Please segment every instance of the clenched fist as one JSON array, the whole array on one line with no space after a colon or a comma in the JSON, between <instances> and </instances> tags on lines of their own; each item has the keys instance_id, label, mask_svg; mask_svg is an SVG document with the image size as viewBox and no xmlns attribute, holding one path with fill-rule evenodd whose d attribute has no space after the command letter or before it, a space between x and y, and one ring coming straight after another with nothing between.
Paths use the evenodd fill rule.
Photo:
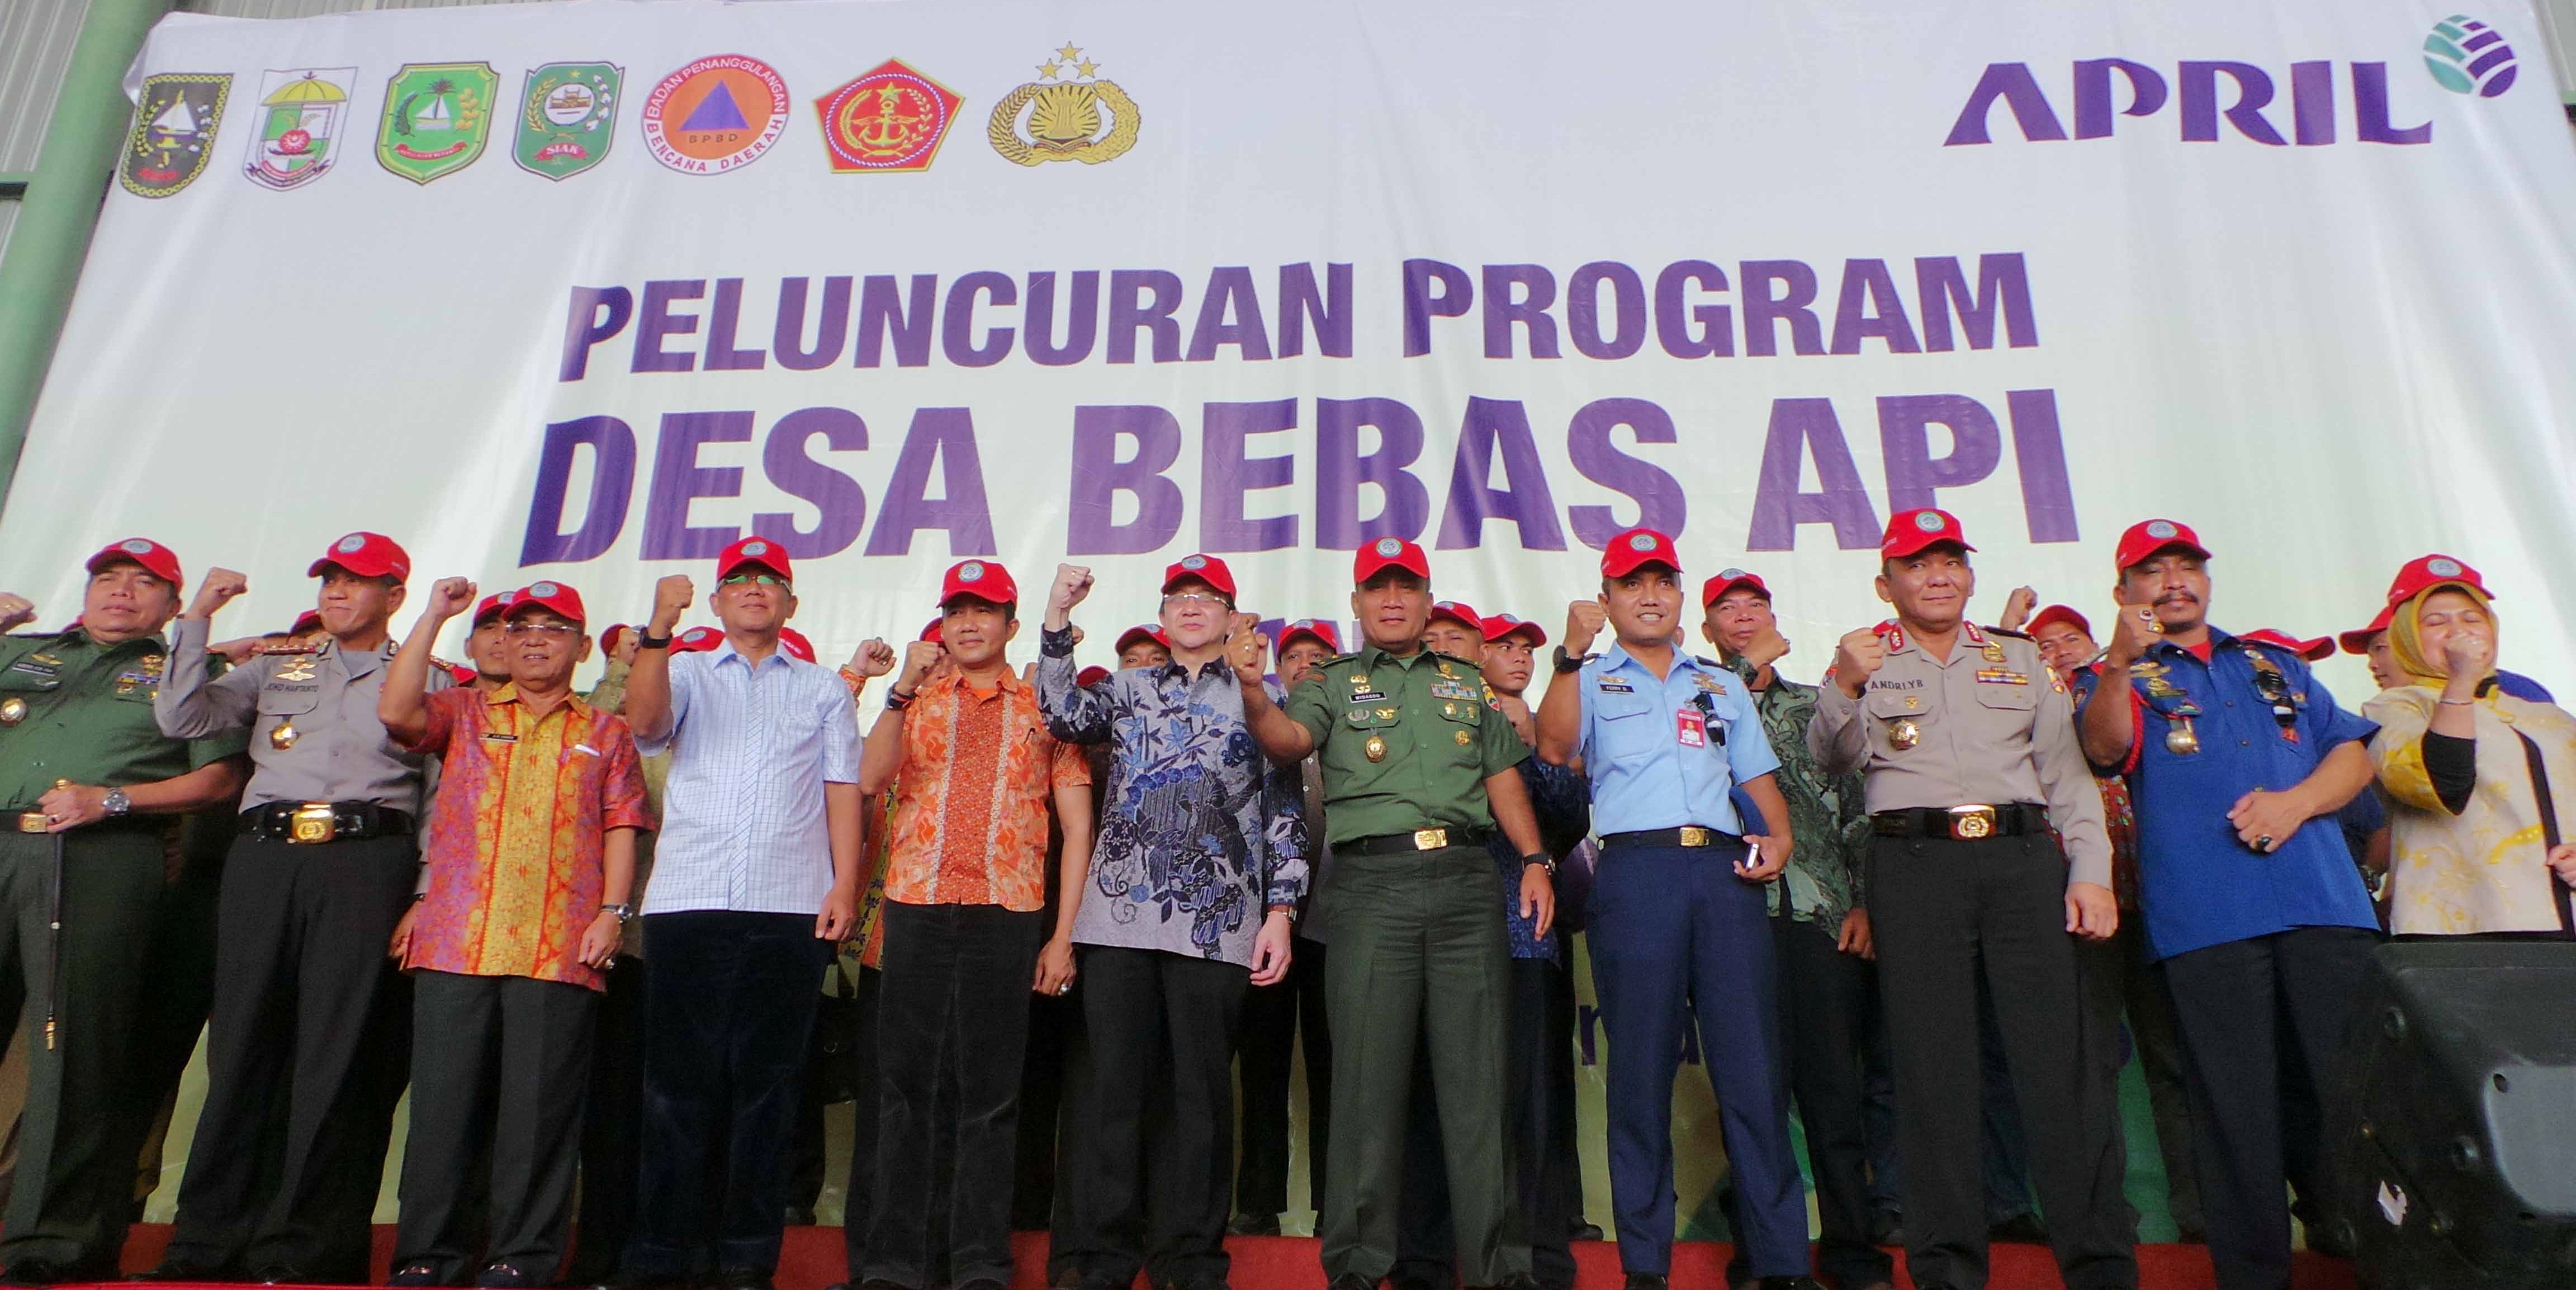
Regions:
<instances>
[{"instance_id":1,"label":"clenched fist","mask_svg":"<svg viewBox=\"0 0 2576 1290\"><path fill-rule=\"evenodd\" d=\"M1061 630L1068 625L1070 611L1084 600L1094 583L1093 573L1087 567L1067 564L1060 564L1049 593L1044 624L1047 630Z\"/></svg>"},{"instance_id":2,"label":"clenched fist","mask_svg":"<svg viewBox=\"0 0 2576 1290\"><path fill-rule=\"evenodd\" d=\"M1241 685L1260 686L1267 671L1268 639L1258 631L1257 620L1248 614L1236 614L1227 645L1227 658Z\"/></svg>"},{"instance_id":3,"label":"clenched fist","mask_svg":"<svg viewBox=\"0 0 2576 1290\"><path fill-rule=\"evenodd\" d=\"M893 649L881 639L871 638L862 643L853 654L849 664L850 669L863 678L873 678L891 672L896 665L897 657Z\"/></svg>"},{"instance_id":4,"label":"clenched fist","mask_svg":"<svg viewBox=\"0 0 2576 1290\"><path fill-rule=\"evenodd\" d=\"M0 593L0 632L11 631L35 618L36 610L31 601L13 593Z\"/></svg>"},{"instance_id":5,"label":"clenched fist","mask_svg":"<svg viewBox=\"0 0 2576 1290\"><path fill-rule=\"evenodd\" d=\"M186 615L191 618L203 620L209 618L227 604L247 591L246 578L238 572L218 567L208 571Z\"/></svg>"},{"instance_id":6,"label":"clenched fist","mask_svg":"<svg viewBox=\"0 0 2576 1290\"><path fill-rule=\"evenodd\" d=\"M2009 595L2003 613L1995 625L2007 631L2020 631L2030 619L2036 607L2037 595L2035 589L2029 586L2016 587Z\"/></svg>"},{"instance_id":7,"label":"clenched fist","mask_svg":"<svg viewBox=\"0 0 2576 1290\"><path fill-rule=\"evenodd\" d=\"M1591 643L1607 623L1607 607L1596 598L1570 602L1562 645L1568 656L1578 656L1589 653Z\"/></svg>"},{"instance_id":8,"label":"clenched fist","mask_svg":"<svg viewBox=\"0 0 2576 1290\"><path fill-rule=\"evenodd\" d=\"M670 637L681 616L695 600L694 583L684 574L672 574L659 579L656 585L654 609L645 634L658 639Z\"/></svg>"},{"instance_id":9,"label":"clenched fist","mask_svg":"<svg viewBox=\"0 0 2576 1290\"><path fill-rule=\"evenodd\" d=\"M1838 641L1833 674L1835 682L1847 696L1858 699L1869 678L1883 665L1885 658L1885 643L1875 628L1863 628L1847 633Z\"/></svg>"},{"instance_id":10,"label":"clenched fist","mask_svg":"<svg viewBox=\"0 0 2576 1290\"><path fill-rule=\"evenodd\" d=\"M2123 605L2118 612L2116 629L2111 633L2105 653L2105 665L2117 669L2123 669L2146 653L2162 633L2152 605Z\"/></svg>"},{"instance_id":11,"label":"clenched fist","mask_svg":"<svg viewBox=\"0 0 2576 1290\"><path fill-rule=\"evenodd\" d=\"M1757 630L1741 656L1756 669L1768 666L1790 653L1790 643L1773 625L1765 625Z\"/></svg>"},{"instance_id":12,"label":"clenched fist","mask_svg":"<svg viewBox=\"0 0 2576 1290\"><path fill-rule=\"evenodd\" d=\"M907 645L903 660L903 665L894 686L908 694L915 692L942 660L945 653L944 646L937 642L915 640Z\"/></svg>"},{"instance_id":13,"label":"clenched fist","mask_svg":"<svg viewBox=\"0 0 2576 1290\"><path fill-rule=\"evenodd\" d=\"M433 586L425 611L428 617L441 621L449 619L464 611L474 603L478 585L469 579L457 577L439 579Z\"/></svg>"}]
</instances>

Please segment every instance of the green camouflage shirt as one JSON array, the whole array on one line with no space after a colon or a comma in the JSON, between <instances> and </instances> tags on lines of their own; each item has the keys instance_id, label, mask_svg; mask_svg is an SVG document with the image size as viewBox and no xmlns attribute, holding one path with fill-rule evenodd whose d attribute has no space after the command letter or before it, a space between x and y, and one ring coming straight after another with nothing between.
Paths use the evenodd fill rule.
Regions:
<instances>
[{"instance_id":1,"label":"green camouflage shirt","mask_svg":"<svg viewBox=\"0 0 2576 1290\"><path fill-rule=\"evenodd\" d=\"M1808 746L1807 733L1819 693L1816 687L1792 682L1776 673L1770 686L1753 692L1758 713L1780 765L1773 779L1789 807L1794 848L1782 880L1769 886L1769 909L1778 914L1785 899L1790 916L1837 932L1848 911L1865 906L1864 867L1871 831L1861 776L1856 772L1833 777L1821 773ZM1727 665L1750 684L1757 670L1738 658Z\"/></svg>"}]
</instances>

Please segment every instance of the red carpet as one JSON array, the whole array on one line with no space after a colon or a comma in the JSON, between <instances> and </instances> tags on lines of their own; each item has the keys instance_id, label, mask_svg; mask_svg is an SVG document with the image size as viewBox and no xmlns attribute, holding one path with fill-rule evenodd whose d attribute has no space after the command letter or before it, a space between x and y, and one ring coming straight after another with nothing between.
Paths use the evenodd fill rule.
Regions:
<instances>
[{"instance_id":1,"label":"red carpet","mask_svg":"<svg viewBox=\"0 0 2576 1290\"><path fill-rule=\"evenodd\" d=\"M1305 1238L1236 1238L1228 1241L1235 1260L1231 1281L1236 1290L1323 1290L1315 1241ZM777 1281L778 1290L816 1290L843 1279L843 1241L838 1227L789 1228ZM2141 1290L2215 1290L2206 1250L2195 1246L2140 1245ZM1991 1290L2052 1290L2060 1285L2047 1249L2034 1245L1993 1246ZM1714 1290L1721 1286L1727 1246L1687 1241L1677 1246L1670 1281L1681 1290ZM2294 1290L2356 1290L2349 1263L2302 1253L2294 1273ZM1615 1246L1605 1242L1577 1245L1582 1274L1579 1290L1617 1290L1622 1281ZM1019 1266L1012 1290L1044 1290L1045 1234L1023 1233L1015 1239ZM141 1271L155 1264L170 1234L167 1226L145 1225L134 1228L123 1258L126 1271ZM376 1228L376 1275L380 1281L390 1257L394 1228ZM1898 1287L1910 1289L1899 1258Z\"/></svg>"}]
</instances>

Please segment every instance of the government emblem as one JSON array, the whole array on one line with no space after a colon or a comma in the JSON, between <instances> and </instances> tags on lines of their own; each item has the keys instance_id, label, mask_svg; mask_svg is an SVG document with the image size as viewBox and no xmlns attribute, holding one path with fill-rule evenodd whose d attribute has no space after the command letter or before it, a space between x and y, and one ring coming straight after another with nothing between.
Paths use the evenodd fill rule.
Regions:
<instances>
[{"instance_id":1,"label":"government emblem","mask_svg":"<svg viewBox=\"0 0 2576 1290\"><path fill-rule=\"evenodd\" d=\"M468 166L482 154L490 134L499 78L488 63L406 64L389 81L377 142L377 158L389 172L423 185Z\"/></svg>"},{"instance_id":2,"label":"government emblem","mask_svg":"<svg viewBox=\"0 0 2576 1290\"><path fill-rule=\"evenodd\" d=\"M930 167L962 101L960 96L894 58L815 101L830 164L835 173L918 172Z\"/></svg>"},{"instance_id":3,"label":"government emblem","mask_svg":"<svg viewBox=\"0 0 2576 1290\"><path fill-rule=\"evenodd\" d=\"M646 97L640 122L647 148L663 165L690 175L722 173L750 163L764 153L783 133L790 104L784 79L766 63L742 55L728 54L698 59L664 77Z\"/></svg>"},{"instance_id":4,"label":"government emblem","mask_svg":"<svg viewBox=\"0 0 2576 1290\"><path fill-rule=\"evenodd\" d=\"M1037 68L1042 79L1021 85L996 105L989 122L988 137L994 149L1007 160L1027 167L1064 159L1096 164L1117 158L1133 147L1141 125L1137 106L1117 83L1095 77L1100 66L1068 42Z\"/></svg>"},{"instance_id":5,"label":"government emblem","mask_svg":"<svg viewBox=\"0 0 2576 1290\"><path fill-rule=\"evenodd\" d=\"M230 74L172 73L149 76L143 82L132 131L118 171L124 189L148 199L171 196L189 184L204 170L229 92Z\"/></svg>"},{"instance_id":6,"label":"government emblem","mask_svg":"<svg viewBox=\"0 0 2576 1290\"><path fill-rule=\"evenodd\" d=\"M245 173L253 182L272 189L289 190L322 177L334 164L336 144L358 71L357 67L265 70L261 83L258 126L249 142Z\"/></svg>"},{"instance_id":7,"label":"government emblem","mask_svg":"<svg viewBox=\"0 0 2576 1290\"><path fill-rule=\"evenodd\" d=\"M593 167L605 158L611 144L622 83L622 69L608 63L551 63L530 69L526 74L523 102L512 148L514 161L524 170L558 181Z\"/></svg>"}]
</instances>

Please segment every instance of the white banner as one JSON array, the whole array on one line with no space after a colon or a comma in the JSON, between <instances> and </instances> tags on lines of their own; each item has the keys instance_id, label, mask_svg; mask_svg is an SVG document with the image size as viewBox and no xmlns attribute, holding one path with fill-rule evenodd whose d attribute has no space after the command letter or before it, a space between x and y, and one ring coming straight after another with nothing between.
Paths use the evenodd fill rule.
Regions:
<instances>
[{"instance_id":1,"label":"white banner","mask_svg":"<svg viewBox=\"0 0 2576 1290\"><path fill-rule=\"evenodd\" d=\"M2314 635L2362 624L2398 562L2440 548L2484 569L2513 628L2507 664L2566 684L2576 593L2547 576L2576 546L2567 430L2576 407L2576 159L2527 4L2498 0L2467 16L2412 0L1967 5L1336 3L626 3L596 0L268 21L166 18L136 69L137 121L0 528L0 581L38 596L48 626L75 613L81 555L135 533L251 577L234 629L278 628L311 599L302 569L336 535L365 527L406 542L422 575L573 582L603 619L637 617L661 573L707 574L716 549L756 528L799 556L800 625L830 654L918 629L952 558L998 556L1033 595L1065 557L1100 568L1088 659L1149 610L1161 565L1192 549L1224 552L1265 616L1346 615L1348 550L1383 531L1421 539L1440 594L1549 622L1594 585L1594 544L1640 520L1676 531L1693 577L1737 564L1767 575L1808 675L1841 631L1877 620L1873 545L1890 510L1936 502L1961 514L1980 552L1986 616L2018 582L2100 615L2119 528L2153 514L2190 521L2217 551L2215 620ZM2350 702L2369 688L2346 662L2329 674Z\"/></svg>"}]
</instances>

